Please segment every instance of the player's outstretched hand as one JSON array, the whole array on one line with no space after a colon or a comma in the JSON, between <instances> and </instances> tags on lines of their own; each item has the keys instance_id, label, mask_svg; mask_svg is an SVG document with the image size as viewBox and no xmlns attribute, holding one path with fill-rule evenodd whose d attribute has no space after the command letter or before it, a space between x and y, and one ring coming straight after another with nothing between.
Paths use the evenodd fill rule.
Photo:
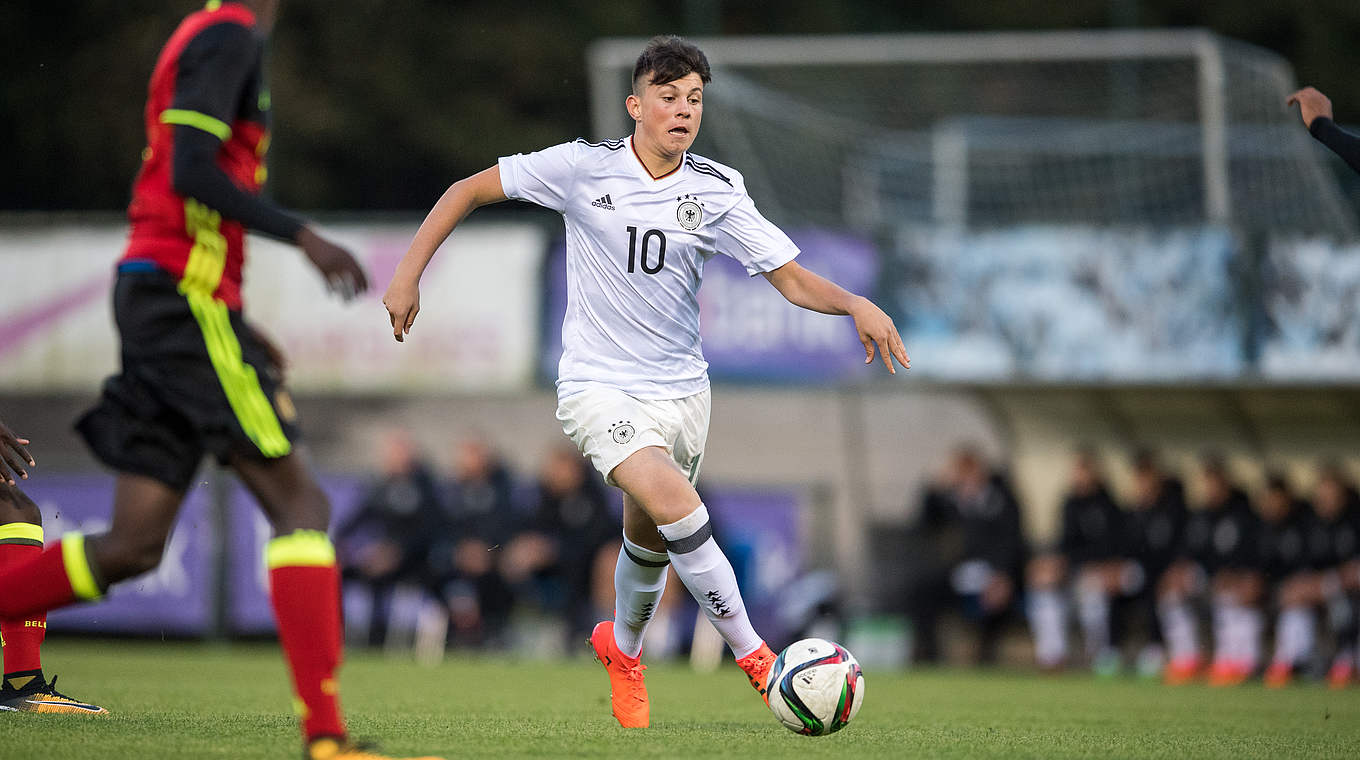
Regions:
<instances>
[{"instance_id":1,"label":"player's outstretched hand","mask_svg":"<svg viewBox=\"0 0 1360 760\"><path fill-rule=\"evenodd\" d=\"M420 300L418 283L412 283L396 278L390 282L382 301L388 311L394 337L399 342L404 342L404 335L409 332L420 309Z\"/></svg>"},{"instance_id":2,"label":"player's outstretched hand","mask_svg":"<svg viewBox=\"0 0 1360 760\"><path fill-rule=\"evenodd\" d=\"M35 462L32 456L25 447L31 442L27 439L20 438L10 430L4 422L0 420L0 480L10 485L15 485L14 474L24 480L29 476L24 465L35 466Z\"/></svg>"},{"instance_id":3,"label":"player's outstretched hand","mask_svg":"<svg viewBox=\"0 0 1360 760\"><path fill-rule=\"evenodd\" d=\"M1313 87L1307 86L1289 95L1286 102L1288 106L1299 105L1302 119L1305 127L1311 128L1313 121L1319 117L1333 119L1332 105L1329 98Z\"/></svg>"},{"instance_id":4,"label":"player's outstretched hand","mask_svg":"<svg viewBox=\"0 0 1360 760\"><path fill-rule=\"evenodd\" d=\"M895 374L893 358L905 369L910 369L910 362L899 334L891 319L879 308L868 299L860 298L850 312L866 354L865 364L869 364L874 360L876 347L889 372Z\"/></svg>"},{"instance_id":5,"label":"player's outstretched hand","mask_svg":"<svg viewBox=\"0 0 1360 760\"><path fill-rule=\"evenodd\" d=\"M304 226L297 236L297 244L326 280L328 291L338 295L347 302L366 291L368 287L367 277L361 265L346 249L320 237L311 227Z\"/></svg>"}]
</instances>

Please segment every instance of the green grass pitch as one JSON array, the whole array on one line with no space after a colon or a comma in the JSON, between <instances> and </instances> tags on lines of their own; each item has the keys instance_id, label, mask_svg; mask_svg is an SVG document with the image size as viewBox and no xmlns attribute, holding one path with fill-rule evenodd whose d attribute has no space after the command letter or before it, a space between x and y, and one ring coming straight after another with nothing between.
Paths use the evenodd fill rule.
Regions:
<instances>
[{"instance_id":1,"label":"green grass pitch","mask_svg":"<svg viewBox=\"0 0 1360 760\"><path fill-rule=\"evenodd\" d=\"M442 754L448 757L625 758L703 758L707 757L826 758L1354 758L1360 755L1360 690L1333 692L1312 684L1272 693L1255 684L1229 691L1125 681L1103 682L1081 675L1042 677L1029 674L947 671L867 672L866 703L856 721L839 734L818 738L799 737L780 727L733 666L705 676L679 666L656 666L647 671L652 700L652 728L623 731L609 717L606 676L587 658L562 663L455 657L434 668L376 654L351 653L342 675L342 688L353 734L378 740L388 752ZM210 645L55 638L43 653L47 672L61 675L59 689L106 705L114 714L104 719L0 713L0 758L60 758L64 760L154 760L158 758L295 758L301 755L282 661L273 645Z\"/></svg>"}]
</instances>

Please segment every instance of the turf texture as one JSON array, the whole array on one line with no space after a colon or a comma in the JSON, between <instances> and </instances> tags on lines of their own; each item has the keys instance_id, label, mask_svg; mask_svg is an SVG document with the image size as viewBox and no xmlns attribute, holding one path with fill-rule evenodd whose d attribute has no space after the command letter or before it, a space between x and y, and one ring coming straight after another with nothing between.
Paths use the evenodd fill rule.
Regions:
<instances>
[{"instance_id":1,"label":"turf texture","mask_svg":"<svg viewBox=\"0 0 1360 760\"><path fill-rule=\"evenodd\" d=\"M1079 674L1051 677L1030 674L951 671L866 672L866 702L856 721L838 735L804 738L782 729L731 664L714 674L697 674L682 666L655 665L646 672L653 706L651 729L623 731L609 716L606 675L589 659L548 663L488 656L448 658L437 667L422 667L405 658L351 652L341 678L351 731L394 754L439 754L447 757L644 758L758 757L769 758L1360 758L1360 689L1335 692L1311 683L1271 692L1256 683L1233 689L1167 686L1129 680L1101 681ZM59 690L104 705L114 713L106 718L0 714L0 759L153 760L160 758L296 758L301 756L284 668L276 648L266 644L225 645L57 638L44 651L46 672L60 675Z\"/></svg>"}]
</instances>

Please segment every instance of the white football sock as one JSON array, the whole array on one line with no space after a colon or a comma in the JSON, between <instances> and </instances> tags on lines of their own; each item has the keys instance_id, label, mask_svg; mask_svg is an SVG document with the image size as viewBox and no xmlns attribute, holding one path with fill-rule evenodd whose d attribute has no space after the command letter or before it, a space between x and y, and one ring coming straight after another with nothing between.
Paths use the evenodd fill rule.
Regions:
<instances>
[{"instance_id":1,"label":"white football sock","mask_svg":"<svg viewBox=\"0 0 1360 760\"><path fill-rule=\"evenodd\" d=\"M1264 625L1264 617L1260 610L1244 605L1234 605L1232 609L1232 623L1234 642L1234 655L1236 663L1245 667L1250 671L1255 669L1260 662L1262 630Z\"/></svg>"},{"instance_id":2,"label":"white football sock","mask_svg":"<svg viewBox=\"0 0 1360 760\"><path fill-rule=\"evenodd\" d=\"M1043 589L1030 592L1027 610L1030 624L1033 630L1036 662L1040 667L1054 667L1062 664L1066 659L1068 645L1067 641L1065 600L1060 592L1052 589Z\"/></svg>"},{"instance_id":3,"label":"white football sock","mask_svg":"<svg viewBox=\"0 0 1360 760\"><path fill-rule=\"evenodd\" d=\"M701 504L695 511L678 521L657 527L667 544L669 556L677 574L739 660L758 649L763 642L749 621L731 564L714 541L706 507Z\"/></svg>"},{"instance_id":4,"label":"white football sock","mask_svg":"<svg viewBox=\"0 0 1360 760\"><path fill-rule=\"evenodd\" d=\"M1222 598L1214 598L1212 605L1212 623L1213 657L1215 662L1236 660L1238 654L1234 649L1234 640L1232 634L1233 612L1231 604Z\"/></svg>"},{"instance_id":5,"label":"white football sock","mask_svg":"<svg viewBox=\"0 0 1360 760\"><path fill-rule=\"evenodd\" d=\"M666 553L649 550L632 542L625 536L617 559L614 580L616 596L615 602L614 637L616 645L624 655L634 658L639 657L648 624L654 615L665 589L669 559Z\"/></svg>"},{"instance_id":6,"label":"white football sock","mask_svg":"<svg viewBox=\"0 0 1360 760\"><path fill-rule=\"evenodd\" d=\"M1111 647L1110 636L1110 608L1109 599L1103 591L1098 589L1081 589L1078 594L1078 613L1083 631L1086 656L1093 660L1109 651Z\"/></svg>"},{"instance_id":7,"label":"white football sock","mask_svg":"<svg viewBox=\"0 0 1360 760\"><path fill-rule=\"evenodd\" d=\"M1163 627L1164 638L1167 645L1169 659L1174 662L1200 658L1193 616L1187 604L1180 599L1163 601L1159 605L1159 613Z\"/></svg>"},{"instance_id":8,"label":"white football sock","mask_svg":"<svg viewBox=\"0 0 1360 760\"><path fill-rule=\"evenodd\" d=\"M1306 608L1292 607L1281 611L1278 622L1275 652L1273 658L1274 662L1287 664L1292 666L1300 664L1313 648L1316 635L1316 623L1313 611Z\"/></svg>"}]
</instances>

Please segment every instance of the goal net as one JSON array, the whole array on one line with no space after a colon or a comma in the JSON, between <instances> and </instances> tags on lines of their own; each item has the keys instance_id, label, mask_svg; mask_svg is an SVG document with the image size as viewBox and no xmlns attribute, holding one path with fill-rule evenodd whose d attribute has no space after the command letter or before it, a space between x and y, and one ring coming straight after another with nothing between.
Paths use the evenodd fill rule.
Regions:
<instances>
[{"instance_id":1,"label":"goal net","mask_svg":"<svg viewBox=\"0 0 1360 760\"><path fill-rule=\"evenodd\" d=\"M872 241L880 251L879 295L904 328L922 374L968 380L1176 380L1243 377L1264 369L1259 357L1276 355L1271 341L1293 340L1290 359L1336 348L1315 344L1328 338L1274 330L1271 311L1284 301L1262 290L1263 262L1303 240L1353 240L1357 223L1328 166L1326 156L1284 101L1295 85L1289 64L1272 53L1196 30L695 39L715 68L695 151L738 168L762 212L783 226L837 230ZM622 105L642 39L598 41L590 51L594 137L615 137L632 130ZM1294 320L1322 301L1306 281L1288 302ZM1326 366L1342 373L1360 374L1353 348ZM1360 331L1360 314L1339 317Z\"/></svg>"},{"instance_id":2,"label":"goal net","mask_svg":"<svg viewBox=\"0 0 1360 760\"><path fill-rule=\"evenodd\" d=\"M715 81L706 91L706 117L696 151L741 169L753 194L779 222L803 221L862 229L907 221L956 223L982 227L1028 223L1245 225L1351 235L1355 222L1284 99L1294 86L1289 65L1272 53L1197 31L1134 31L843 37L698 39L713 65ZM599 41L590 51L595 138L614 137L631 129L622 108L634 59L646 40Z\"/></svg>"}]
</instances>

